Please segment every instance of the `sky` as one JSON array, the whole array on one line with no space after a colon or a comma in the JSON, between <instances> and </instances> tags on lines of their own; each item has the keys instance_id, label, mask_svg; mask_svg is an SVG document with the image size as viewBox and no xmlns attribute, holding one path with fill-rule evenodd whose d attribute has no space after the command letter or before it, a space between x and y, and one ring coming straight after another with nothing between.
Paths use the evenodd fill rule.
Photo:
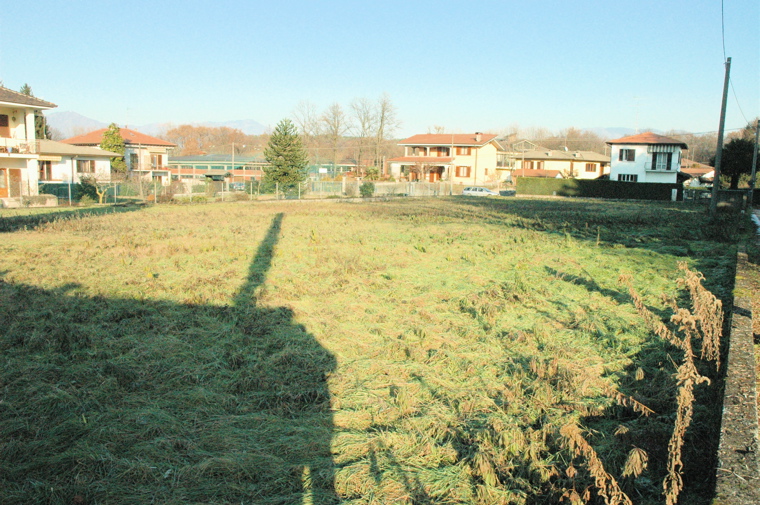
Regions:
<instances>
[{"instance_id":1,"label":"sky","mask_svg":"<svg viewBox=\"0 0 760 505\"><path fill-rule=\"evenodd\" d=\"M31 3L7 2L0 17L0 77L5 87L17 90L27 82L36 96L58 104L57 111L72 111L103 122L130 125L154 123L178 124L252 119L272 128L306 100L321 111L337 101L347 110L354 99L377 99L386 92L395 106L401 125L395 135L405 137L441 126L448 132L503 132L513 127L550 129L615 127L706 132L718 129L726 56L732 58L726 129L741 128L760 114L760 4L757 0L521 1L372 1L220 0L212 1L39 1Z\"/></svg>"}]
</instances>

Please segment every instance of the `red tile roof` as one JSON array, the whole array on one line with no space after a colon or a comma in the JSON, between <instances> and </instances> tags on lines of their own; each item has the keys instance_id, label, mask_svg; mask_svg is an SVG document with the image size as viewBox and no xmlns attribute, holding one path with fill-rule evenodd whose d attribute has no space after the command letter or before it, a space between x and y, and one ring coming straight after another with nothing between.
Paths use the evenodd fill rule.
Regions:
<instances>
[{"instance_id":1,"label":"red tile roof","mask_svg":"<svg viewBox=\"0 0 760 505\"><path fill-rule=\"evenodd\" d=\"M688 146L682 141L650 132L643 133L608 141L606 143L611 145L614 144L656 144L679 145L684 149L688 149Z\"/></svg>"},{"instance_id":2,"label":"red tile roof","mask_svg":"<svg viewBox=\"0 0 760 505\"><path fill-rule=\"evenodd\" d=\"M472 134L418 134L399 142L399 145L434 145L449 146L453 145L458 146L482 146L496 139L497 135L493 134L476 133ZM479 141L477 137L479 134Z\"/></svg>"},{"instance_id":3,"label":"red tile roof","mask_svg":"<svg viewBox=\"0 0 760 505\"><path fill-rule=\"evenodd\" d=\"M453 161L453 157L436 157L414 156L406 156L404 157L400 157L392 158L386 161L392 162L411 163L413 164L418 163L432 164L430 163L449 163Z\"/></svg>"},{"instance_id":4,"label":"red tile roof","mask_svg":"<svg viewBox=\"0 0 760 505\"><path fill-rule=\"evenodd\" d=\"M149 136L133 130L125 128L120 128L121 135L124 139L125 144L130 145L148 145L155 146L176 147L176 144L157 138ZM86 134L73 137L61 141L61 142L74 145L100 145L103 134L106 130L106 127Z\"/></svg>"},{"instance_id":5,"label":"red tile roof","mask_svg":"<svg viewBox=\"0 0 760 505\"><path fill-rule=\"evenodd\" d=\"M714 167L704 164L690 160L684 158L681 163L681 167L680 171L690 175L693 177L698 177L703 176L715 170Z\"/></svg>"}]
</instances>

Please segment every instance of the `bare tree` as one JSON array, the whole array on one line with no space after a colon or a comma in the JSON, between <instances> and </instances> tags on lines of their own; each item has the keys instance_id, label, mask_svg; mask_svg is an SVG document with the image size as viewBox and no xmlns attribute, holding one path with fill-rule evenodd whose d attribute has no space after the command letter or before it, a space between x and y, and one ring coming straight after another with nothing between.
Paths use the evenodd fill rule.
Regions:
<instances>
[{"instance_id":1,"label":"bare tree","mask_svg":"<svg viewBox=\"0 0 760 505\"><path fill-rule=\"evenodd\" d=\"M320 118L326 140L328 144L331 155L333 166L336 166L340 160L340 154L341 142L345 134L349 131L351 126L348 118L340 105L336 102L329 106Z\"/></svg>"},{"instance_id":2,"label":"bare tree","mask_svg":"<svg viewBox=\"0 0 760 505\"><path fill-rule=\"evenodd\" d=\"M300 131L304 146L309 154L311 160L319 165L320 151L321 147L320 136L322 132L322 121L315 104L309 101L301 101L293 111L292 116L295 123Z\"/></svg>"},{"instance_id":3,"label":"bare tree","mask_svg":"<svg viewBox=\"0 0 760 505\"><path fill-rule=\"evenodd\" d=\"M393 135L400 125L397 115L397 110L387 93L383 93L377 101L376 116L376 126L374 148L374 165L384 170L382 159L383 148L388 139Z\"/></svg>"},{"instance_id":4,"label":"bare tree","mask_svg":"<svg viewBox=\"0 0 760 505\"><path fill-rule=\"evenodd\" d=\"M377 118L375 109L371 101L366 98L355 99L351 104L351 108L353 121L353 132L356 138L355 146L357 151L356 159L358 171L360 175L364 172L365 153L368 147L368 142L370 138L374 138L376 129Z\"/></svg>"}]
</instances>

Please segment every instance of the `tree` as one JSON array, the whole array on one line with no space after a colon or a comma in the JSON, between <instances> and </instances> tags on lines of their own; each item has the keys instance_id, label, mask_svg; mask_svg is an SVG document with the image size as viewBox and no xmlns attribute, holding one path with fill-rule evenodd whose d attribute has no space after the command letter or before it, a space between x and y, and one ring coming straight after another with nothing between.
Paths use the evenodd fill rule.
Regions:
<instances>
[{"instance_id":1,"label":"tree","mask_svg":"<svg viewBox=\"0 0 760 505\"><path fill-rule=\"evenodd\" d=\"M289 119L284 119L279 122L271 136L267 147L263 153L269 165L264 170L267 182L277 183L286 190L295 187L306 179L307 174L308 156L296 127Z\"/></svg>"},{"instance_id":2,"label":"tree","mask_svg":"<svg viewBox=\"0 0 760 505\"><path fill-rule=\"evenodd\" d=\"M20 88L19 92L22 94L32 97L34 96L31 88L27 83L23 83L25 84Z\"/></svg>"},{"instance_id":3,"label":"tree","mask_svg":"<svg viewBox=\"0 0 760 505\"><path fill-rule=\"evenodd\" d=\"M355 99L351 104L354 122L354 131L356 138L357 153L356 158L357 168L360 176L363 172L364 160L367 141L370 137L375 137L377 120L373 104L365 97L360 99Z\"/></svg>"},{"instance_id":4,"label":"tree","mask_svg":"<svg viewBox=\"0 0 760 505\"><path fill-rule=\"evenodd\" d=\"M388 94L384 94L378 99L377 106L376 116L375 151L374 155L375 166L382 167L382 153L384 144L389 137L391 137L400 124L397 115L396 107L392 103Z\"/></svg>"},{"instance_id":5,"label":"tree","mask_svg":"<svg viewBox=\"0 0 760 505\"><path fill-rule=\"evenodd\" d=\"M122 177L126 174L126 163L124 159L125 147L124 140L120 133L120 128L115 123L111 123L104 133L99 147L104 150L118 153L122 156L111 158L111 170L114 175Z\"/></svg>"},{"instance_id":6,"label":"tree","mask_svg":"<svg viewBox=\"0 0 760 505\"><path fill-rule=\"evenodd\" d=\"M340 160L340 152L341 140L344 134L348 132L350 128L349 122L341 106L337 103L334 103L322 114L321 121L324 127L324 131L331 151L333 167L337 165Z\"/></svg>"},{"instance_id":7,"label":"tree","mask_svg":"<svg viewBox=\"0 0 760 505\"><path fill-rule=\"evenodd\" d=\"M724 146L722 151L721 174L722 175L730 178L730 189L738 189L739 181L742 174L750 174L754 149L754 140L742 138L735 138ZM711 161L711 165L715 167L715 157Z\"/></svg>"}]
</instances>

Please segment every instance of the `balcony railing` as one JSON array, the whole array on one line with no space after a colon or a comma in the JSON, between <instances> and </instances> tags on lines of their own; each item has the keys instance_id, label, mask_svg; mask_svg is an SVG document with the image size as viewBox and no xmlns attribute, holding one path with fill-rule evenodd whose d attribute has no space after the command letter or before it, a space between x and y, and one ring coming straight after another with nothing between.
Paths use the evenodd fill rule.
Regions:
<instances>
[{"instance_id":1,"label":"balcony railing","mask_svg":"<svg viewBox=\"0 0 760 505\"><path fill-rule=\"evenodd\" d=\"M661 167L659 168L655 166L654 167L652 162L646 162L645 165L645 170L648 171L667 172L671 172L673 168L669 165L663 168Z\"/></svg>"},{"instance_id":2,"label":"balcony railing","mask_svg":"<svg viewBox=\"0 0 760 505\"><path fill-rule=\"evenodd\" d=\"M0 138L0 154L39 154L39 141L35 140L22 140L7 138Z\"/></svg>"}]
</instances>

